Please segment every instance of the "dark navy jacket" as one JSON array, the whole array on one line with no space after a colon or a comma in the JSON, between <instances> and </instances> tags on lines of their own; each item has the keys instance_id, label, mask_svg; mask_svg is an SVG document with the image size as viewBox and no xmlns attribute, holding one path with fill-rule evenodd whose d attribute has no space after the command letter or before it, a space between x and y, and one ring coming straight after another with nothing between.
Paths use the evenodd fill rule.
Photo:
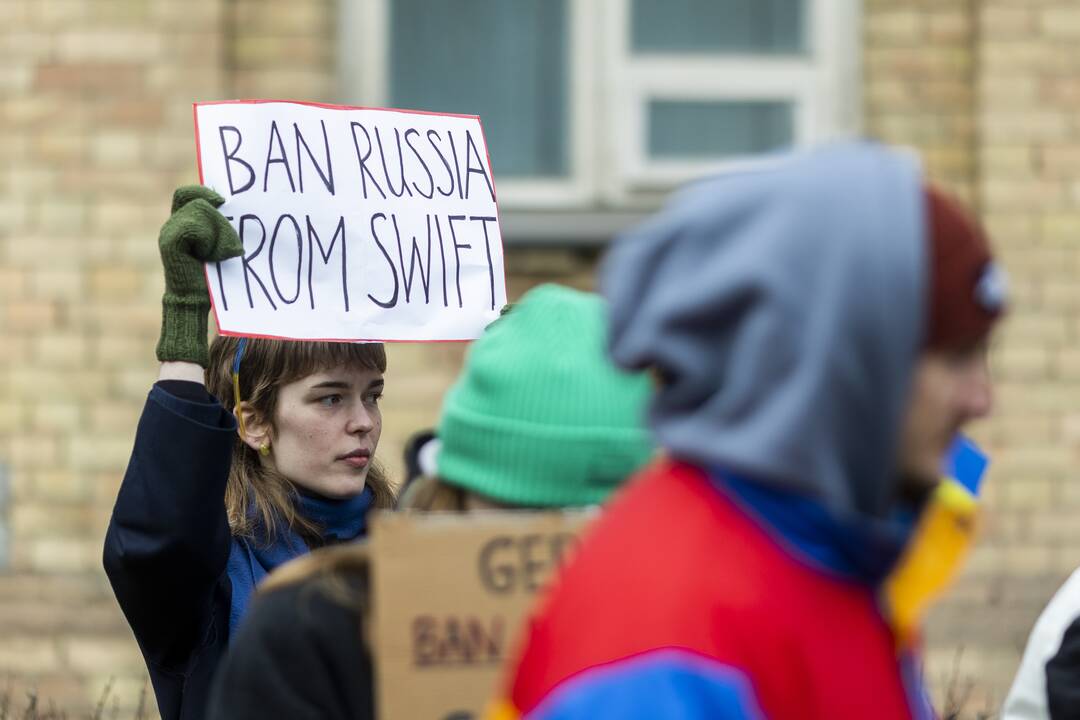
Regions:
<instances>
[{"instance_id":1,"label":"dark navy jacket","mask_svg":"<svg viewBox=\"0 0 1080 720\"><path fill-rule=\"evenodd\" d=\"M203 719L212 676L227 646L231 588L225 571L232 541L223 502L237 422L200 384L166 380L153 386L140 419L132 454L105 537L103 564L116 596L146 660L162 720Z\"/></svg>"}]
</instances>

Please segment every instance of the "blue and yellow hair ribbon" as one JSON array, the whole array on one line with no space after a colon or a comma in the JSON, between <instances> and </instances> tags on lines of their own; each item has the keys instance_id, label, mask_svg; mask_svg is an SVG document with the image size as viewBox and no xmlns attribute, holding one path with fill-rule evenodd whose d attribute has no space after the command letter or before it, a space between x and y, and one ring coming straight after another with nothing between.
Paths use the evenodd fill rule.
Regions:
<instances>
[{"instance_id":1,"label":"blue and yellow hair ribbon","mask_svg":"<svg viewBox=\"0 0 1080 720\"><path fill-rule=\"evenodd\" d=\"M911 541L903 556L885 583L885 601L899 647L907 647L913 641L925 612L958 572L975 538L979 508L978 495L988 462L987 456L969 439L959 435L950 448L944 462L942 480L936 487L921 514Z\"/></svg>"},{"instance_id":2,"label":"blue and yellow hair ribbon","mask_svg":"<svg viewBox=\"0 0 1080 720\"><path fill-rule=\"evenodd\" d=\"M241 403L241 397L239 377L239 370L241 361L247 346L248 337L241 337L238 342L237 348L232 367L232 376L234 396L234 405L236 414L238 421L240 434L241 438L246 438L246 429L243 414L240 407Z\"/></svg>"}]
</instances>

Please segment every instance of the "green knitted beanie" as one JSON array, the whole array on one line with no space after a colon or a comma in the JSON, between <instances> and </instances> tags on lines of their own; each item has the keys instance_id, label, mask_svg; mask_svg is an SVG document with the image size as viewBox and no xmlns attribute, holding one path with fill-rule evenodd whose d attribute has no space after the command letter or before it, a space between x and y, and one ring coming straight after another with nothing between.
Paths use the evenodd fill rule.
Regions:
<instances>
[{"instance_id":1,"label":"green knitted beanie","mask_svg":"<svg viewBox=\"0 0 1080 720\"><path fill-rule=\"evenodd\" d=\"M507 504L532 507L578 506L600 503L625 479L652 456L653 446L644 425L645 406L651 390L647 376L627 374L613 366L606 356L606 308L599 296L555 285L542 285L527 293L508 313L494 322L470 348L463 371L445 399L438 429L441 446L436 462L440 477L447 482Z\"/></svg>"}]
</instances>

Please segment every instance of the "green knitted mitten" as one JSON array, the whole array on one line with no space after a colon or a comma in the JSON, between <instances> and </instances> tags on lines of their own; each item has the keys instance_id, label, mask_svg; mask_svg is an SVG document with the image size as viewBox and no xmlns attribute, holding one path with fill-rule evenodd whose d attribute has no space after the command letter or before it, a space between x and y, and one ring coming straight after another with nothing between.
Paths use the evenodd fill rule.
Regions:
<instances>
[{"instance_id":1,"label":"green knitted mitten","mask_svg":"<svg viewBox=\"0 0 1080 720\"><path fill-rule=\"evenodd\" d=\"M156 350L159 361L185 361L199 364L205 368L208 364L207 316L211 306L204 271L204 263L220 261L241 255L244 250L236 231L217 209L225 200L215 192L201 185L179 187L174 193L171 216L162 227L159 237L159 245L165 280L161 334Z\"/></svg>"}]
</instances>

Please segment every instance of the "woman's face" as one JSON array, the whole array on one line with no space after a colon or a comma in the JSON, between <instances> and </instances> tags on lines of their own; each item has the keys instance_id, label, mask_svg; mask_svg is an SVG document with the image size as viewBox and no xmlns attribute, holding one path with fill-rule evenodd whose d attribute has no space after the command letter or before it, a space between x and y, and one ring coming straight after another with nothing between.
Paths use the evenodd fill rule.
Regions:
<instances>
[{"instance_id":1,"label":"woman's face","mask_svg":"<svg viewBox=\"0 0 1080 720\"><path fill-rule=\"evenodd\" d=\"M329 498L349 498L362 492L381 435L381 415L379 404L384 385L383 375L376 370L341 367L308 376L280 387L275 415L269 437L271 452L261 460L282 474L301 489Z\"/></svg>"}]
</instances>

